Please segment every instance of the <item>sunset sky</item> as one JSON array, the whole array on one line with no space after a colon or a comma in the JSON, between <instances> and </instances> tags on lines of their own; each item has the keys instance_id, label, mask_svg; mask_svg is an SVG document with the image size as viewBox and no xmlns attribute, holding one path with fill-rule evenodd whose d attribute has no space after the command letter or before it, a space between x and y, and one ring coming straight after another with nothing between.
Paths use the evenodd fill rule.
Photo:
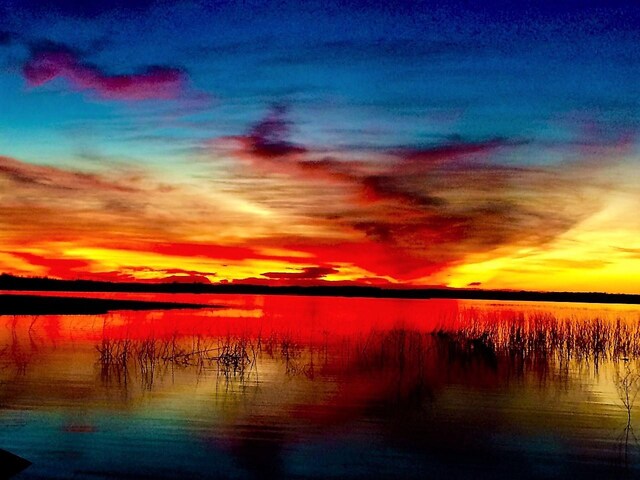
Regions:
<instances>
[{"instance_id":1,"label":"sunset sky","mask_svg":"<svg viewBox=\"0 0 640 480\"><path fill-rule=\"evenodd\" d=\"M100 2L0 0L0 272L22 275L131 281L228 281L275 284L386 284L640 293L640 9L631 2L447 2L224 2L149 0Z\"/></svg>"}]
</instances>

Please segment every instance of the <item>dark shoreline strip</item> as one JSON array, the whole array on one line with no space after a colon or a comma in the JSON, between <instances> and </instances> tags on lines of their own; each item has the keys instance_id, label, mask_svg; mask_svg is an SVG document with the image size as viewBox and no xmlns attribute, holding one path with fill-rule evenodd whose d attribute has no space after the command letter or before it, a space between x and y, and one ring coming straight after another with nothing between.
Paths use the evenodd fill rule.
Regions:
<instances>
[{"instance_id":1,"label":"dark shoreline strip","mask_svg":"<svg viewBox=\"0 0 640 480\"><path fill-rule=\"evenodd\" d=\"M219 294L274 295L380 298L415 299L456 299L547 302L562 302L640 305L640 294L605 293L599 292L555 292L471 289L463 288L389 288L373 286L338 286L330 285L308 286L273 286L249 284L218 284L184 283L158 284L127 282L113 282L82 280L60 280L48 278L26 278L0 273L0 290L22 292L34 291L51 292L61 292L162 293Z\"/></svg>"},{"instance_id":2,"label":"dark shoreline strip","mask_svg":"<svg viewBox=\"0 0 640 480\"><path fill-rule=\"evenodd\" d=\"M0 315L30 315L63 314L88 315L104 314L114 310L156 310L216 308L211 305L164 302L125 300L49 296L1 294L0 299Z\"/></svg>"}]
</instances>

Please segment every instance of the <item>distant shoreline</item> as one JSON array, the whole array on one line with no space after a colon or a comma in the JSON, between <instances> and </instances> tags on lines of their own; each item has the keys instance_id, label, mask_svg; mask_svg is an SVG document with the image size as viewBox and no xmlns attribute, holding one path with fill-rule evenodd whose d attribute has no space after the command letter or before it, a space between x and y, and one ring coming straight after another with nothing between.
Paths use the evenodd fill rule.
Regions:
<instances>
[{"instance_id":1,"label":"distant shoreline","mask_svg":"<svg viewBox=\"0 0 640 480\"><path fill-rule=\"evenodd\" d=\"M26 278L3 274L0 278L0 290L13 291L72 292L157 293L217 294L276 295L351 297L403 299L442 299L557 302L640 305L640 294L630 294L587 292L554 292L437 288L386 288L371 286L277 286L234 284L173 283L167 284L139 283L125 283L79 280L60 280L45 278Z\"/></svg>"},{"instance_id":2,"label":"distant shoreline","mask_svg":"<svg viewBox=\"0 0 640 480\"><path fill-rule=\"evenodd\" d=\"M216 308L215 305L194 304L184 303L143 301L69 297L16 294L0 294L0 315L92 315L105 314L111 311L120 310L154 310L187 309Z\"/></svg>"}]
</instances>

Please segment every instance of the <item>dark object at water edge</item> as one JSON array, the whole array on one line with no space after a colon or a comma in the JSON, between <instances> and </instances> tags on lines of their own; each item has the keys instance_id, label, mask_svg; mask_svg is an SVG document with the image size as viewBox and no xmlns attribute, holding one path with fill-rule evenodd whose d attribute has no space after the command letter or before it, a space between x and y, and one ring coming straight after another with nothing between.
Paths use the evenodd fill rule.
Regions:
<instances>
[{"instance_id":1,"label":"dark object at water edge","mask_svg":"<svg viewBox=\"0 0 640 480\"><path fill-rule=\"evenodd\" d=\"M8 479L30 466L31 462L7 451L0 449L0 479Z\"/></svg>"}]
</instances>

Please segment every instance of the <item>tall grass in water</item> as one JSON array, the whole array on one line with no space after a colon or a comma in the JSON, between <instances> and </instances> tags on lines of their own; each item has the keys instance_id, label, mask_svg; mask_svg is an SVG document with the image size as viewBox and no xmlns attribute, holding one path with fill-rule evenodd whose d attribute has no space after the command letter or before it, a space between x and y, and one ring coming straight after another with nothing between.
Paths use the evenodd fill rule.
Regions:
<instances>
[{"instance_id":1,"label":"tall grass in water","mask_svg":"<svg viewBox=\"0 0 640 480\"><path fill-rule=\"evenodd\" d=\"M199 335L188 337L180 337L175 334L168 338L156 338L152 336L140 339L102 337L102 342L95 346L99 353L98 363L103 381L109 383L115 380L119 384L126 384L132 371L140 379L145 389L152 389L156 377L176 368L194 368L200 373L206 368L216 367L218 372L228 378L243 375L248 367L255 363L257 355L254 344L248 337L236 337L216 338Z\"/></svg>"},{"instance_id":2,"label":"tall grass in water","mask_svg":"<svg viewBox=\"0 0 640 480\"><path fill-rule=\"evenodd\" d=\"M597 317L585 319L569 318L560 318L550 313L533 312L529 314L514 312L507 316L498 316L494 314L471 309L462 312L456 322L438 327L434 333L449 336L462 342L475 342L493 350L496 354L514 357L527 358L554 355L561 360L591 360L596 363L603 360L619 360L640 357L640 318L636 320L622 319L609 320Z\"/></svg>"},{"instance_id":3,"label":"tall grass in water","mask_svg":"<svg viewBox=\"0 0 640 480\"><path fill-rule=\"evenodd\" d=\"M286 375L307 377L328 376L340 381L359 376L382 375L396 381L398 399L410 393L418 403L420 397L439 385L454 380L474 384L495 385L507 381L509 377L530 374L545 384L565 385L570 377L570 367L585 363L597 369L602 362L609 361L616 364L627 359L640 359L640 322L628 319L584 318L560 318L549 312L493 311L468 309L459 311L457 317L444 319L440 324L431 321L428 328L398 326L388 330L363 330L362 334L316 336L316 344L305 339L311 338L306 334L297 335L287 331L262 337L260 332L221 336L194 335L136 339L104 337L98 346L100 371L105 382L126 383L132 373L148 389L152 388L155 380L177 368L216 373L222 381L243 383L250 377L258 381L260 358L280 361Z\"/></svg>"}]
</instances>

